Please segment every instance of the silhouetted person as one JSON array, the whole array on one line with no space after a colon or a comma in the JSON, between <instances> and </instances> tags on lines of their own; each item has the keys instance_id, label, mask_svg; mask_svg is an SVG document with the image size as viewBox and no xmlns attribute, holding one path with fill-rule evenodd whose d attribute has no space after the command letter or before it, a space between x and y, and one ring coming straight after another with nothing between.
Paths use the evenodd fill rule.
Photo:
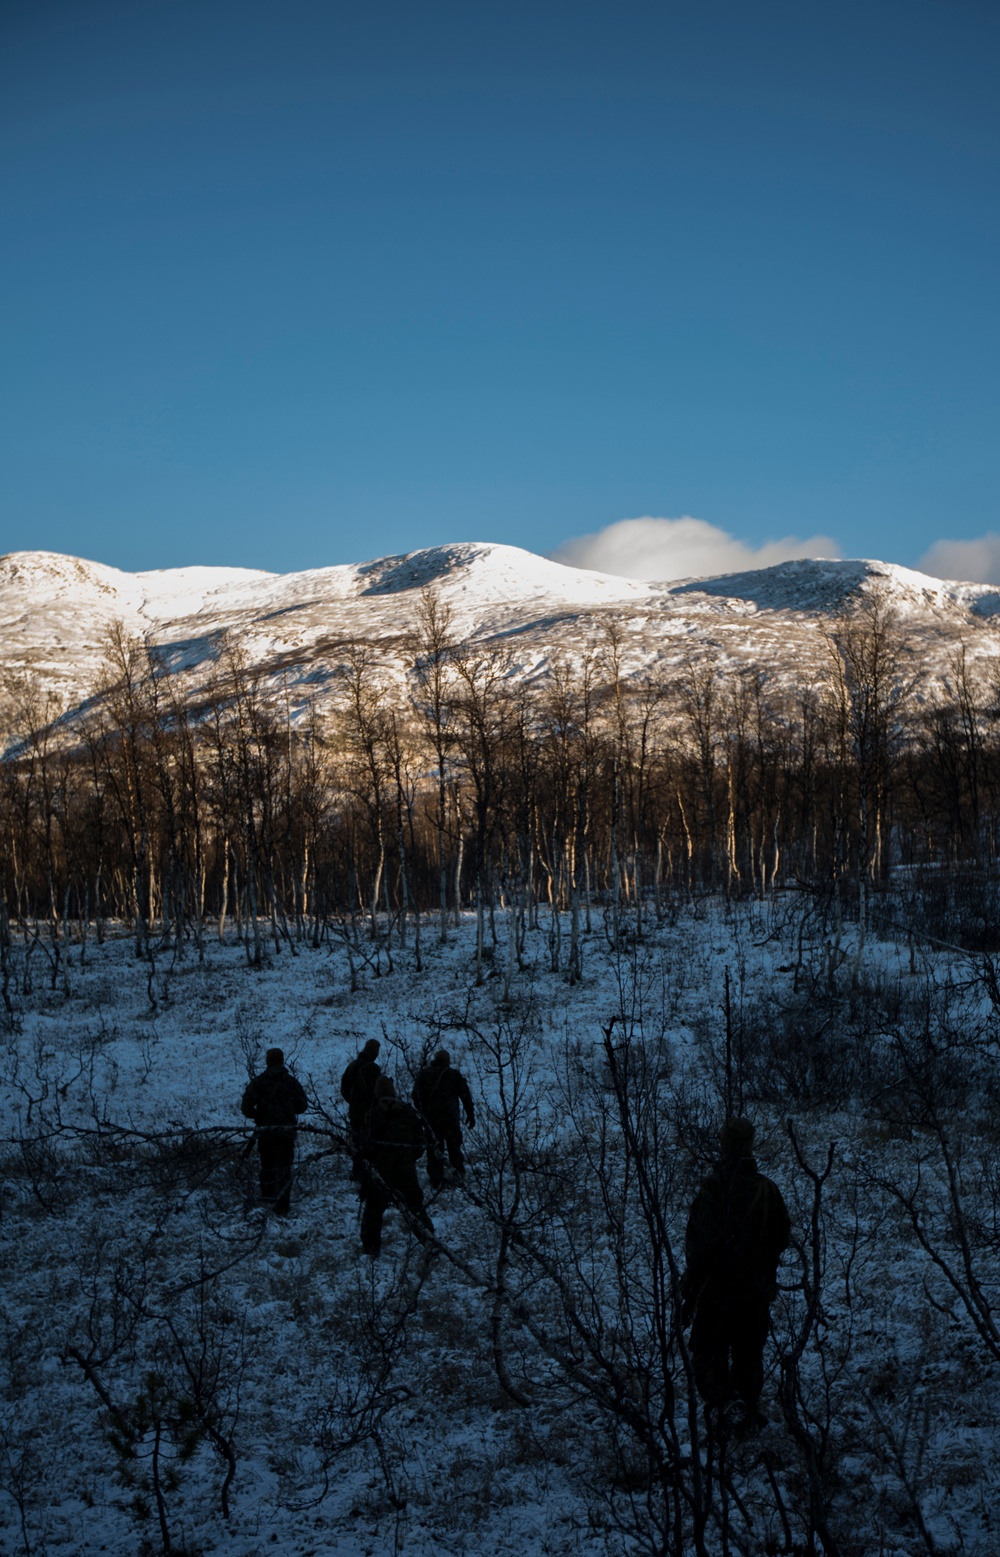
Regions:
<instances>
[{"instance_id":1,"label":"silhouetted person","mask_svg":"<svg viewBox=\"0 0 1000 1557\"><path fill-rule=\"evenodd\" d=\"M461 1073L451 1065L449 1051L439 1050L432 1062L419 1072L412 1092L413 1100L425 1124L429 1181L433 1189L441 1188L444 1177L444 1152L457 1175L464 1176L465 1165L462 1149L460 1109L464 1111L467 1126L473 1129L475 1122L474 1108L469 1086Z\"/></svg>"},{"instance_id":2,"label":"silhouetted person","mask_svg":"<svg viewBox=\"0 0 1000 1557\"><path fill-rule=\"evenodd\" d=\"M255 1121L260 1170L260 1189L262 1200L270 1203L278 1215L288 1214L295 1146L296 1119L308 1106L305 1091L297 1079L285 1068L283 1050L271 1047L266 1054L266 1070L251 1080L244 1093L241 1106L244 1116Z\"/></svg>"},{"instance_id":3,"label":"silhouetted person","mask_svg":"<svg viewBox=\"0 0 1000 1557\"><path fill-rule=\"evenodd\" d=\"M381 1046L377 1039L369 1039L356 1058L349 1063L342 1075L340 1086L341 1094L348 1105L348 1116L352 1142L351 1178L363 1181L364 1169L363 1141L369 1112L374 1103L376 1084L382 1073L377 1061Z\"/></svg>"},{"instance_id":4,"label":"silhouetted person","mask_svg":"<svg viewBox=\"0 0 1000 1557\"><path fill-rule=\"evenodd\" d=\"M364 1146L365 1155L372 1171L367 1174L361 1190L363 1206L361 1226L361 1240L364 1251L373 1258L380 1254L383 1217L388 1206L395 1203L405 1208L428 1230L434 1230L424 1207L424 1196L417 1177L416 1165L424 1149L421 1122L413 1107L395 1097L393 1081L381 1076L376 1083L376 1100L368 1115Z\"/></svg>"},{"instance_id":5,"label":"silhouetted person","mask_svg":"<svg viewBox=\"0 0 1000 1557\"><path fill-rule=\"evenodd\" d=\"M763 1352L769 1328L769 1310L777 1290L776 1277L779 1258L789 1241L791 1223L778 1186L759 1172L752 1156L754 1129L748 1120L730 1118L720 1130L721 1160L702 1184L692 1206L686 1232L687 1269L681 1282L685 1323L693 1316L690 1340L696 1387L709 1412L739 1399L744 1407L743 1423L747 1428L765 1424L757 1408L763 1385Z\"/></svg>"}]
</instances>

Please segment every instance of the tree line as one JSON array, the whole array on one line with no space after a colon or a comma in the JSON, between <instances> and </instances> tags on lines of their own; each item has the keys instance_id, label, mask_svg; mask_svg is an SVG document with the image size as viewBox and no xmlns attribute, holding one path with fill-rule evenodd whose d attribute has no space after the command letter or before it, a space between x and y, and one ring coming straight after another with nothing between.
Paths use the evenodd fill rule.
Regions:
<instances>
[{"instance_id":1,"label":"tree line","mask_svg":"<svg viewBox=\"0 0 1000 1557\"><path fill-rule=\"evenodd\" d=\"M254 965L275 949L342 938L356 961L389 959L408 944L420 966L422 935L446 939L463 910L476 912L476 976L498 955L497 913L510 916L504 954L514 970L528 929L548 925L551 963L572 982L582 975L582 935L598 915L614 945L693 894L766 897L779 887L800 887L828 905L833 924L856 915L863 929L894 873L983 864L993 857L1000 802L1000 674L961 642L950 653L943 696L929 696L888 597L874 591L825 624L817 668L792 692L766 670L699 648L682 663L629 671L625 635L609 620L601 642L573 658L557 656L534 679L520 674L508 647L459 640L446 609L427 593L404 645L405 676L401 679L375 644L343 644L334 712L322 714L297 685L267 677L232 643L222 647L209 684L192 697L156 647L112 629L103 673L81 712L65 723L30 680L6 677L2 703L5 756L0 766L0 947L5 959L18 925L46 941L55 969L66 935L101 937L109 919L131 924L138 956L203 948L206 933L238 935Z\"/></svg>"}]
</instances>

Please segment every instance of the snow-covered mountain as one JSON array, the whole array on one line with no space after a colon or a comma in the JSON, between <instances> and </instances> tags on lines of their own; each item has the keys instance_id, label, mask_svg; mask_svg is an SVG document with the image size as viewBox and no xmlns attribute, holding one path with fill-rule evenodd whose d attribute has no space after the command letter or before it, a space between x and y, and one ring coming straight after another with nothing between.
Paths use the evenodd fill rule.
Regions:
<instances>
[{"instance_id":1,"label":"snow-covered mountain","mask_svg":"<svg viewBox=\"0 0 1000 1557\"><path fill-rule=\"evenodd\" d=\"M288 686L296 702L329 698L349 641L378 644L390 671L403 666L427 594L450 612L452 635L464 641L505 643L520 673L535 674L554 656L572 657L606 640L610 623L618 630L627 666L679 662L701 647L734 662L756 661L788 681L805 680L815 656L824 652L821 628L832 612L858 593L878 587L891 597L915 657L938 675L959 636L980 656L1000 650L1000 591L991 586L937 580L901 567L874 561L798 560L754 571L667 583L642 582L564 566L515 547L464 542L356 564L282 574L236 568L191 567L132 574L80 559L44 552L16 552L0 558L0 651L5 672L26 675L51 699L52 712L69 710L89 694L104 660L108 632L114 621L156 645L170 669L183 673L194 697L228 643L233 643L277 685Z\"/></svg>"}]
</instances>

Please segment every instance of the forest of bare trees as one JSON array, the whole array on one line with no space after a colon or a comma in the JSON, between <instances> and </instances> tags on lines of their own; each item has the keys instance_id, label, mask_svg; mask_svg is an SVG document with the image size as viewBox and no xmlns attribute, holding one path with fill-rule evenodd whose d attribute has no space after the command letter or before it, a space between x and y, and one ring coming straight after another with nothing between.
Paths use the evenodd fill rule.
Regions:
<instances>
[{"instance_id":1,"label":"forest of bare trees","mask_svg":"<svg viewBox=\"0 0 1000 1557\"><path fill-rule=\"evenodd\" d=\"M221 652L212 682L194 695L166 668L155 648L112 632L103 680L73 720L60 723L36 687L8 677L1 702L5 758L0 769L0 950L18 924L45 940L54 968L68 927L85 938L112 919L132 925L137 955L201 948L206 929L238 935L256 965L269 938L278 949L342 936L362 957L387 956L411 939L419 968L421 936L445 938L462 909L476 911L476 976L495 953L495 911L502 906L524 927L549 916L552 964L572 981L580 976L580 926L601 914L614 941L627 908L633 934L679 899L709 892L763 898L779 887L805 890L828 904L834 928L845 915L865 926L894 883L904 899L922 871L921 913L926 919L929 871L946 932L957 865L966 899L993 850L1000 799L1000 685L992 661L975 660L962 643L952 653L943 695L928 696L887 601L876 592L827 625L822 670L790 695L762 669L698 653L680 667L627 674L625 646L612 624L598 648L574 661L556 658L535 681L516 675L503 647L454 641L446 612L428 594L410 642L406 683L383 667L377 646L345 644L336 713L321 719L290 687L263 681L234 644Z\"/></svg>"}]
</instances>

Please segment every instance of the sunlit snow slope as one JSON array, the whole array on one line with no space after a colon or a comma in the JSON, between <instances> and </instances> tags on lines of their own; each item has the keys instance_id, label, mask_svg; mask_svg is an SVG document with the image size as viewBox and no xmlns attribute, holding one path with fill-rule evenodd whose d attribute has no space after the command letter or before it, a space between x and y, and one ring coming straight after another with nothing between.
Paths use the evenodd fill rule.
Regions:
<instances>
[{"instance_id":1,"label":"sunlit snow slope","mask_svg":"<svg viewBox=\"0 0 1000 1557\"><path fill-rule=\"evenodd\" d=\"M630 670L659 662L669 670L694 654L710 652L724 661L759 663L788 684L804 678L826 645L821 632L830 615L854 596L877 587L891 596L914 657L939 677L959 636L978 654L995 654L1000 595L990 586L944 582L893 565L864 561L794 561L760 570L669 584L642 582L571 568L514 547L466 542L367 562L282 575L237 568L195 567L131 574L92 562L45 552L19 552L0 558L0 647L6 680L26 676L50 700L52 713L69 710L89 695L102 668L113 623L150 641L196 700L231 644L301 708L309 698L328 703L350 642L377 644L390 673L409 661L425 602L431 598L450 615L451 635L463 643L504 645L516 674L535 675L554 657L572 659L601 647L615 630Z\"/></svg>"}]
</instances>

